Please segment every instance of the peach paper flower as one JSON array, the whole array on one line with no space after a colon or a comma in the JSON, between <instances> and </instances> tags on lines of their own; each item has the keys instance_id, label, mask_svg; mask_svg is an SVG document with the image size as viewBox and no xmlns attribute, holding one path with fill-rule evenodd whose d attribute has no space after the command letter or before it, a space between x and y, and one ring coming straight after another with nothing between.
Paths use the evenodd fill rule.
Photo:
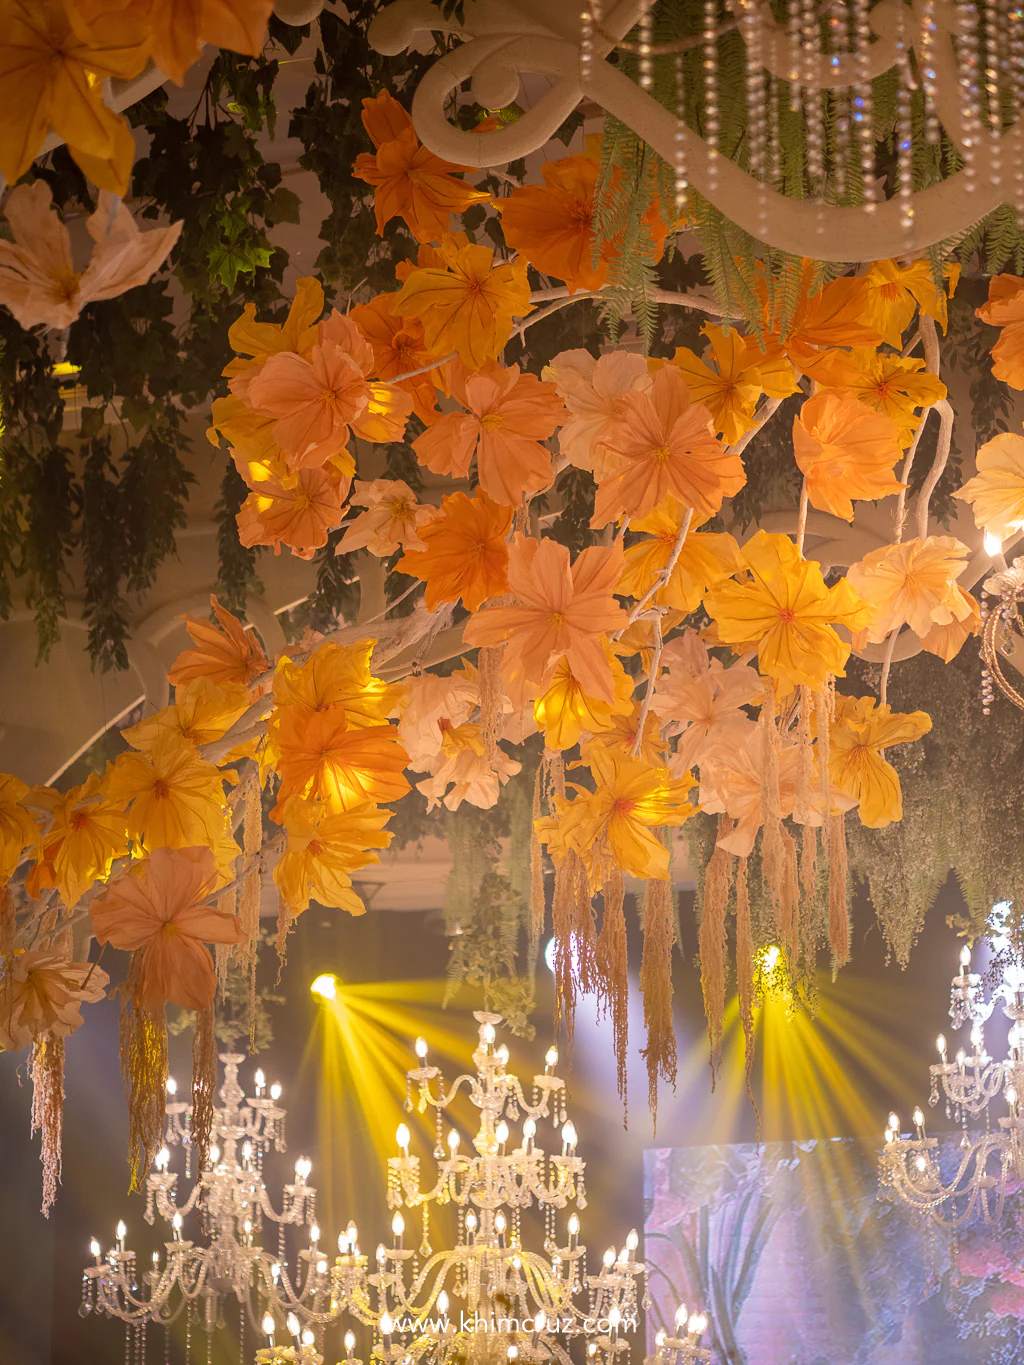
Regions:
<instances>
[{"instance_id":1,"label":"peach paper flower","mask_svg":"<svg viewBox=\"0 0 1024 1365\"><path fill-rule=\"evenodd\" d=\"M117 880L89 905L96 940L124 951L141 953L136 999L145 1008L162 1010L168 1002L196 1011L212 1003L218 984L208 944L236 944L243 938L239 919L208 904L215 887L217 873L215 855L209 847L188 847L175 850L159 848Z\"/></svg>"},{"instance_id":2,"label":"peach paper flower","mask_svg":"<svg viewBox=\"0 0 1024 1365\"><path fill-rule=\"evenodd\" d=\"M955 538L947 536L930 536L923 539L915 538L875 550L849 568L847 578L853 587L875 610L866 632L867 640L879 644L896 628L907 624L922 640L934 626L965 620L971 616L971 605L956 581L966 566L968 548Z\"/></svg>"},{"instance_id":3,"label":"peach paper flower","mask_svg":"<svg viewBox=\"0 0 1024 1365\"><path fill-rule=\"evenodd\" d=\"M109 980L107 973L93 963L69 961L53 950L29 950L16 957L9 977L0 980L0 1047L9 1052L19 1051L44 1033L63 1038L75 1032L82 1022L81 1007L83 1003L95 1003L102 999Z\"/></svg>"},{"instance_id":4,"label":"peach paper flower","mask_svg":"<svg viewBox=\"0 0 1024 1365\"><path fill-rule=\"evenodd\" d=\"M571 416L558 433L560 449L574 466L593 472L598 479L604 477L604 463L609 456L602 439L606 424L623 413L622 397L629 389L648 390L651 382L645 357L628 351L614 351L597 359L583 349L561 352L544 369L542 378L553 381Z\"/></svg>"},{"instance_id":5,"label":"peach paper flower","mask_svg":"<svg viewBox=\"0 0 1024 1365\"><path fill-rule=\"evenodd\" d=\"M247 684L268 667L268 661L255 633L244 628L238 618L221 605L215 595L210 595L211 606L217 622L216 626L209 621L187 615L181 616L196 647L184 651L179 655L168 674L168 681L175 686L202 677L215 682Z\"/></svg>"},{"instance_id":6,"label":"peach paper flower","mask_svg":"<svg viewBox=\"0 0 1024 1365\"><path fill-rule=\"evenodd\" d=\"M1024 437L1014 432L1001 432L981 446L976 455L977 473L953 495L972 504L976 524L1004 541L1024 527Z\"/></svg>"},{"instance_id":7,"label":"peach paper flower","mask_svg":"<svg viewBox=\"0 0 1024 1365\"><path fill-rule=\"evenodd\" d=\"M865 405L853 393L828 389L805 401L793 424L793 445L796 462L805 477L810 505L851 522L854 514L852 499L873 501L899 492L904 486L893 476L893 465L902 453L898 428L890 417Z\"/></svg>"},{"instance_id":8,"label":"peach paper flower","mask_svg":"<svg viewBox=\"0 0 1024 1365\"><path fill-rule=\"evenodd\" d=\"M402 480L378 479L371 482L356 480L349 505L365 506L368 510L358 515L348 527L337 547L338 554L364 548L378 557L387 557L402 549L424 550L426 546L417 533L417 527L434 514L434 507L419 504L411 488Z\"/></svg>"}]
</instances>

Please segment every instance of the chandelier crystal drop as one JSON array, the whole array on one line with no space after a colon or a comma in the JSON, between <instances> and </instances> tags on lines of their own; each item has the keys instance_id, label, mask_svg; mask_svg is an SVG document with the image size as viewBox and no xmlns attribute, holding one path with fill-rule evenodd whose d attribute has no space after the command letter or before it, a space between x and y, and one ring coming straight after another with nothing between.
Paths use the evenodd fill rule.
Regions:
<instances>
[{"instance_id":1,"label":"chandelier crystal drop","mask_svg":"<svg viewBox=\"0 0 1024 1365\"><path fill-rule=\"evenodd\" d=\"M609 1247L596 1274L589 1271L579 1212L586 1207L585 1162L578 1154L577 1132L567 1112L565 1081L556 1074L557 1050L549 1049L543 1074L535 1075L528 1091L508 1069L509 1049L495 1040L502 1016L478 1011L478 1043L473 1055L474 1074L462 1074L446 1087L439 1068L428 1062L426 1040L416 1042L417 1065L407 1073L407 1110L435 1114L437 1135L429 1174L411 1151L412 1135L404 1122L395 1133L400 1154L387 1159L387 1203L392 1212L390 1246L378 1245L372 1258L360 1251L357 1228L351 1222L338 1239L339 1252L331 1272L330 1301L322 1311L297 1310L297 1316L318 1329L346 1314L372 1329L371 1359L379 1365L406 1365L421 1360L485 1359L499 1365L553 1361L570 1365L567 1341L584 1336L588 1361L611 1362L629 1355L628 1331L636 1324L641 1306L647 1307L646 1266L636 1258L640 1238L630 1231L621 1250ZM697 1314L689 1319L685 1340L665 1339L659 1365L708 1358L696 1353L707 1320ZM429 1232L432 1207L454 1205L458 1238L452 1247L434 1250ZM445 1128L442 1116L461 1093L478 1112L477 1131L466 1145L456 1127ZM261 1365L308 1358L281 1353L276 1334L260 1357ZM521 1219L524 1209L541 1213L542 1235L539 1248ZM364 1365L354 1354L355 1334L345 1335L345 1365ZM284 1351L301 1351L304 1343L294 1334ZM322 1340L310 1341L309 1352L323 1351Z\"/></svg>"},{"instance_id":2,"label":"chandelier crystal drop","mask_svg":"<svg viewBox=\"0 0 1024 1365\"><path fill-rule=\"evenodd\" d=\"M184 1179L191 1179L191 1105L177 1100L174 1079L169 1079L165 1142L147 1179L145 1218L168 1229L164 1253L154 1252L151 1266L143 1265L127 1244L127 1227L119 1222L115 1245L104 1253L96 1238L91 1243L92 1262L83 1271L81 1314L100 1313L122 1320L141 1334L149 1322L169 1326L185 1311L189 1322L212 1334L231 1298L239 1304L243 1340L246 1321L263 1340L266 1321L284 1323L289 1316L326 1300L329 1275L315 1218L315 1189L308 1182L312 1164L302 1156L295 1163L294 1181L284 1186L281 1213L276 1212L264 1183L263 1166L268 1151L285 1151L285 1110L280 1106L281 1085L268 1086L262 1069L255 1072L253 1094L247 1097L237 1079L242 1055L222 1054L224 1077L213 1119L208 1163L184 1198L178 1188L178 1173L170 1169L173 1150L184 1153ZM286 1228L297 1229L300 1246L289 1270ZM203 1243L187 1239L184 1224L192 1216L204 1231ZM278 1226L276 1251L267 1250L261 1239L268 1224ZM310 1365L313 1358L295 1356Z\"/></svg>"},{"instance_id":3,"label":"chandelier crystal drop","mask_svg":"<svg viewBox=\"0 0 1024 1365\"><path fill-rule=\"evenodd\" d=\"M953 978L949 1013L954 1029L969 1028L968 1046L958 1048L952 1057L944 1034L936 1039L939 1061L931 1065L930 1105L934 1107L944 1098L946 1115L962 1128L955 1160L947 1165L940 1160L940 1139L927 1135L924 1114L919 1107L913 1112L913 1136L903 1134L898 1114L890 1114L879 1164L882 1197L904 1202L938 1227L952 1230L979 1219L987 1223L999 1222L1007 1199L1024 1177L1024 1114L1020 1108L1024 1089L1024 971L1011 957L986 1000L986 980L971 968L971 950L965 946L961 952L958 974ZM1005 1060L997 1060L986 1050L985 1027L998 1005L1010 1023ZM985 1131L971 1129L984 1115ZM1006 1113L989 1111L992 1104Z\"/></svg>"}]
</instances>

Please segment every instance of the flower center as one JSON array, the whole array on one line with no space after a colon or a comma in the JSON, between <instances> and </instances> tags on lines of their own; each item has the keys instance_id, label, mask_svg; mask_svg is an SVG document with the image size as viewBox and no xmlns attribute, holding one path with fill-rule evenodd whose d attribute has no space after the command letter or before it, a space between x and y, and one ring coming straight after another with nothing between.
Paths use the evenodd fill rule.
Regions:
<instances>
[{"instance_id":1,"label":"flower center","mask_svg":"<svg viewBox=\"0 0 1024 1365\"><path fill-rule=\"evenodd\" d=\"M504 424L504 417L499 413L494 412L484 415L481 419L481 424L484 429L489 430L497 430L502 428Z\"/></svg>"},{"instance_id":2,"label":"flower center","mask_svg":"<svg viewBox=\"0 0 1024 1365\"><path fill-rule=\"evenodd\" d=\"M71 816L69 823L72 830L80 830L87 824L88 816L83 810L75 813Z\"/></svg>"},{"instance_id":3,"label":"flower center","mask_svg":"<svg viewBox=\"0 0 1024 1365\"><path fill-rule=\"evenodd\" d=\"M169 789L167 785L162 779L158 779L155 783L153 788L153 792L156 797L163 799L167 798L169 794Z\"/></svg>"},{"instance_id":4,"label":"flower center","mask_svg":"<svg viewBox=\"0 0 1024 1365\"><path fill-rule=\"evenodd\" d=\"M635 809L637 804L634 800L623 797L615 798L612 809L612 815L630 815Z\"/></svg>"},{"instance_id":5,"label":"flower center","mask_svg":"<svg viewBox=\"0 0 1024 1365\"><path fill-rule=\"evenodd\" d=\"M322 842L316 839L311 839L307 845L307 852L314 857L320 857L324 850L324 846Z\"/></svg>"},{"instance_id":6,"label":"flower center","mask_svg":"<svg viewBox=\"0 0 1024 1365\"><path fill-rule=\"evenodd\" d=\"M562 627L564 620L564 615L560 612L554 612L550 618L550 625L556 629Z\"/></svg>"},{"instance_id":7,"label":"flower center","mask_svg":"<svg viewBox=\"0 0 1024 1365\"><path fill-rule=\"evenodd\" d=\"M653 451L652 457L655 462L662 463L666 462L670 457L670 451L667 445L662 445Z\"/></svg>"},{"instance_id":8,"label":"flower center","mask_svg":"<svg viewBox=\"0 0 1024 1365\"><path fill-rule=\"evenodd\" d=\"M795 614L791 608L782 608L778 614L778 619L785 624L790 624L794 622L795 618Z\"/></svg>"}]
</instances>

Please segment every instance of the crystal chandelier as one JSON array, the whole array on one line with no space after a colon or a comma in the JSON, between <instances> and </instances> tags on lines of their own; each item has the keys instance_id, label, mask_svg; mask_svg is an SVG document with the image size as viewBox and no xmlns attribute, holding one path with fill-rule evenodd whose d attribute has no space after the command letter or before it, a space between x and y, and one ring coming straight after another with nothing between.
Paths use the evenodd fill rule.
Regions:
<instances>
[{"instance_id":1,"label":"crystal chandelier","mask_svg":"<svg viewBox=\"0 0 1024 1365\"><path fill-rule=\"evenodd\" d=\"M993 682L1007 699L1024 710L1024 695L1005 674L1003 665L1005 660L1019 661L1024 653L1024 617L1021 612L1024 601L1024 558L1016 558L1011 565L992 575L984 584L985 593L998 600L992 603L983 595L980 601L982 620L981 644L982 670L982 701L984 714L988 714L993 700ZM996 551L999 555L998 564L1004 564L999 543L993 536ZM986 532L986 551L991 549Z\"/></svg>"},{"instance_id":2,"label":"crystal chandelier","mask_svg":"<svg viewBox=\"0 0 1024 1365\"><path fill-rule=\"evenodd\" d=\"M663 1330L658 1332L655 1339L655 1355L645 1357L644 1365L690 1365L697 1362L710 1362L712 1352L700 1346L700 1339L707 1326L707 1317L703 1314L693 1314L687 1317L686 1308L682 1304L676 1312L674 1333L670 1335Z\"/></svg>"},{"instance_id":3,"label":"crystal chandelier","mask_svg":"<svg viewBox=\"0 0 1024 1365\"><path fill-rule=\"evenodd\" d=\"M554 1073L558 1051L549 1049L543 1074L534 1076L529 1095L517 1077L508 1071L509 1049L494 1042L501 1016L480 1012L474 1074L461 1074L446 1088L439 1068L428 1063L425 1039L416 1041L417 1065L407 1073L407 1110L433 1111L436 1121L435 1169L426 1175L410 1150L411 1132L403 1122L395 1133L400 1155L388 1158L387 1203L393 1211L391 1247L379 1245L372 1259L361 1252L353 1223L338 1238L339 1253L331 1273L329 1302L320 1310L300 1312L286 1326L291 1345L269 1312L264 1325L270 1344L259 1357L262 1365L294 1360L315 1365L323 1344L313 1334L346 1314L372 1329L371 1359L379 1365L411 1365L415 1361L484 1360L506 1365L521 1361L570 1363L567 1341L585 1336L588 1361L613 1362L630 1352L625 1333L636 1324L641 1303L646 1307L646 1268L636 1257L639 1238L631 1231L621 1251L609 1247L598 1273L589 1274L578 1211L586 1207L585 1163L577 1154L577 1133L567 1113L565 1082ZM665 1338L659 1345L659 1365L707 1358L695 1353L707 1320L697 1315L689 1319L686 1341ZM461 1093L478 1112L478 1126L468 1154L456 1127L444 1132L442 1115ZM430 1240L431 1208L453 1205L458 1228L454 1246L435 1251ZM522 1224L522 1211L532 1209L542 1213L543 1236L538 1249ZM364 1365L354 1356L355 1335L345 1333L345 1365ZM540 1142L542 1124L554 1135L551 1151ZM410 1227L414 1216L420 1224L417 1238Z\"/></svg>"},{"instance_id":4,"label":"crystal chandelier","mask_svg":"<svg viewBox=\"0 0 1024 1365\"><path fill-rule=\"evenodd\" d=\"M951 1061L945 1035L936 1038L940 1061L930 1066L931 1084L929 1103L934 1107L944 1097L946 1114L962 1128L955 1159L945 1169L939 1155L939 1139L927 1135L922 1109L914 1109L914 1136L901 1134L898 1116L891 1113L880 1158L880 1178L883 1197L903 1201L940 1228L955 1229L980 1217L988 1224L1000 1220L1007 1197L1024 1177L1024 1121L1019 1098L1024 1092L1024 974L1012 959L1001 973L997 956L994 973L1002 977L987 998L982 976L971 970L971 950L966 946L961 950L959 974L953 978L949 1013L955 1030L969 1025L969 1051L961 1046ZM999 1003L1010 1024L1006 1060L996 1060L987 1051L983 1029ZM991 1127L990 1103L998 1099L1008 1110ZM969 1126L984 1114L986 1130L974 1134Z\"/></svg>"},{"instance_id":5,"label":"crystal chandelier","mask_svg":"<svg viewBox=\"0 0 1024 1365\"><path fill-rule=\"evenodd\" d=\"M318 1246L320 1233L315 1221L315 1190L308 1182L312 1163L301 1157L296 1161L294 1182L284 1186L282 1212L275 1212L262 1177L267 1151L285 1151L285 1111L280 1106L281 1086L275 1083L268 1090L263 1070L254 1072L254 1095L246 1096L237 1079L242 1056L224 1053L220 1105L214 1112L208 1163L184 1199L178 1194L178 1174L170 1169L172 1149L183 1150L185 1181L191 1179L191 1105L176 1100L177 1084L169 1078L165 1142L147 1179L146 1220L152 1224L158 1218L170 1233L163 1254L154 1251L151 1266L142 1266L127 1244L125 1222L118 1223L116 1245L103 1254L97 1239L90 1244L93 1261L83 1272L81 1314L97 1312L122 1320L139 1338L139 1350L148 1322L169 1326L185 1311L189 1337L193 1322L212 1334L227 1300L236 1299L240 1309L240 1332L244 1342L246 1319L259 1334L268 1311L282 1317L323 1303L327 1299L328 1265ZM302 1230L302 1243L290 1273L286 1256L287 1226ZM184 1222L192 1214L204 1230L203 1244L184 1238ZM261 1244L265 1223L278 1226L277 1249L272 1253Z\"/></svg>"}]
</instances>

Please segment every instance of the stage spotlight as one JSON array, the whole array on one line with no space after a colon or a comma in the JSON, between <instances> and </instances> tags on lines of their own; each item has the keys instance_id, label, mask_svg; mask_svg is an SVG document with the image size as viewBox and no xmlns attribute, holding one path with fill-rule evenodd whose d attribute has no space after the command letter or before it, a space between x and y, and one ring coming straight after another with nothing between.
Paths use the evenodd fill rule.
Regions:
<instances>
[{"instance_id":1,"label":"stage spotlight","mask_svg":"<svg viewBox=\"0 0 1024 1365\"><path fill-rule=\"evenodd\" d=\"M775 971L779 964L781 956L781 948L775 944L769 944L760 950L758 964L764 974L769 975Z\"/></svg>"},{"instance_id":2,"label":"stage spotlight","mask_svg":"<svg viewBox=\"0 0 1024 1365\"><path fill-rule=\"evenodd\" d=\"M338 992L338 977L332 973L322 973L312 980L310 988L311 993L326 1001L334 1000Z\"/></svg>"}]
</instances>

